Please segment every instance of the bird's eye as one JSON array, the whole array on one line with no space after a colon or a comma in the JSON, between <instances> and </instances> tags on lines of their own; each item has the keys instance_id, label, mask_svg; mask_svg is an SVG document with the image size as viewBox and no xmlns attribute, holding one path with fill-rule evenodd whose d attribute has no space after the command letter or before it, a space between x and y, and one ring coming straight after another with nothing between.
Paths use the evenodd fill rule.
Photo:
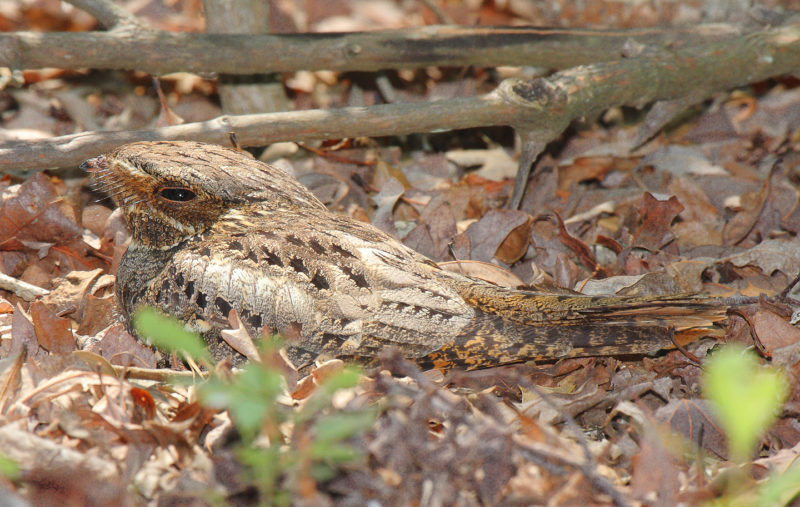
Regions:
<instances>
[{"instance_id":1,"label":"bird's eye","mask_svg":"<svg viewBox=\"0 0 800 507\"><path fill-rule=\"evenodd\" d=\"M158 190L158 195L165 200L175 202L186 202L192 200L196 197L196 193L185 187L165 187Z\"/></svg>"}]
</instances>

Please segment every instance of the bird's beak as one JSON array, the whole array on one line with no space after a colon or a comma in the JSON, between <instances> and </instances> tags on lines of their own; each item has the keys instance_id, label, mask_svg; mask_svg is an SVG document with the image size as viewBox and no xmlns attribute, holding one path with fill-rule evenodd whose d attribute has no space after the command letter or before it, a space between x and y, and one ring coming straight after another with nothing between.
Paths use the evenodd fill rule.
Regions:
<instances>
[{"instance_id":1,"label":"bird's beak","mask_svg":"<svg viewBox=\"0 0 800 507\"><path fill-rule=\"evenodd\" d=\"M95 172L99 170L106 169L108 168L108 161L106 156L102 155L89 159L84 162L78 167L89 172Z\"/></svg>"}]
</instances>

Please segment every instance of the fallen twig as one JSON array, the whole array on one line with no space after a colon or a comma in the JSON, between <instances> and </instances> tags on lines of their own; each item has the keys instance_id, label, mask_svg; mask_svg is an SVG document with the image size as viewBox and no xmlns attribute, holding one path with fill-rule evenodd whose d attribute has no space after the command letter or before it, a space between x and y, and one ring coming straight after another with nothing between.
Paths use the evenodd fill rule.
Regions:
<instances>
[{"instance_id":1,"label":"fallen twig","mask_svg":"<svg viewBox=\"0 0 800 507\"><path fill-rule=\"evenodd\" d=\"M37 297L43 296L49 294L48 290L17 279L7 275L0 273L0 289L10 291L26 301L32 301Z\"/></svg>"}]
</instances>

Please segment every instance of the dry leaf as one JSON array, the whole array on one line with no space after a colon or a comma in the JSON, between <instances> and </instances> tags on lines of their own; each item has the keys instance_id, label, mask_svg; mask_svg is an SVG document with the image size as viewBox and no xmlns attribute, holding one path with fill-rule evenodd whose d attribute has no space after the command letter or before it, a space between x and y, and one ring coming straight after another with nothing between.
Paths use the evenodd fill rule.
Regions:
<instances>
[{"instance_id":1,"label":"dry leaf","mask_svg":"<svg viewBox=\"0 0 800 507\"><path fill-rule=\"evenodd\" d=\"M65 354L75 350L76 346L69 319L58 317L54 311L47 305L41 301L36 301L31 304L30 312L38 344L46 350L54 354Z\"/></svg>"},{"instance_id":2,"label":"dry leaf","mask_svg":"<svg viewBox=\"0 0 800 507\"><path fill-rule=\"evenodd\" d=\"M378 207L372 219L372 224L384 231L395 236L397 235L393 215L394 208L398 200L403 194L405 190L404 185L394 178L391 178L386 181L378 194L372 198Z\"/></svg>"},{"instance_id":3,"label":"dry leaf","mask_svg":"<svg viewBox=\"0 0 800 507\"><path fill-rule=\"evenodd\" d=\"M116 320L115 315L116 302L114 296L110 295L103 297L97 297L92 294L86 294L82 316L76 333L83 335L94 335L109 326Z\"/></svg>"},{"instance_id":4,"label":"dry leaf","mask_svg":"<svg viewBox=\"0 0 800 507\"><path fill-rule=\"evenodd\" d=\"M488 261L495 256L499 248L512 232L519 227L526 226L530 218L526 213L515 210L490 210L481 219L468 227L466 233L470 240L472 247L470 256L473 260ZM511 248L518 250L520 246L518 240L513 240Z\"/></svg>"},{"instance_id":5,"label":"dry leaf","mask_svg":"<svg viewBox=\"0 0 800 507\"><path fill-rule=\"evenodd\" d=\"M766 308L756 310L750 318L750 322L753 326L753 333L757 341L757 345L760 351L771 359L775 350L786 347L800 342L800 330L789 323L785 317L780 316Z\"/></svg>"},{"instance_id":6,"label":"dry leaf","mask_svg":"<svg viewBox=\"0 0 800 507\"><path fill-rule=\"evenodd\" d=\"M156 368L156 357L154 352L148 347L137 340L126 331L124 325L120 324L115 324L104 331L100 340L86 349L99 354L106 359L112 364L122 366L134 366L144 368Z\"/></svg>"},{"instance_id":7,"label":"dry leaf","mask_svg":"<svg viewBox=\"0 0 800 507\"><path fill-rule=\"evenodd\" d=\"M705 400L687 399L673 399L665 406L658 409L655 413L655 418L660 422L668 424L672 430L682 435L693 444L698 445L725 460L727 455L726 440L723 430L715 421L715 417L709 405Z\"/></svg>"},{"instance_id":8,"label":"dry leaf","mask_svg":"<svg viewBox=\"0 0 800 507\"><path fill-rule=\"evenodd\" d=\"M62 201L55 186L47 176L42 173L37 173L20 185L10 187L2 191L0 209L0 244L12 238L22 241L26 240L53 243L66 243L81 236L83 230L77 225L72 208Z\"/></svg>"},{"instance_id":9,"label":"dry leaf","mask_svg":"<svg viewBox=\"0 0 800 507\"><path fill-rule=\"evenodd\" d=\"M675 238L675 234L671 231L671 224L684 208L674 195L665 200L659 200L647 191L638 210L641 224L633 239L633 245L655 252L659 250Z\"/></svg>"},{"instance_id":10,"label":"dry leaf","mask_svg":"<svg viewBox=\"0 0 800 507\"><path fill-rule=\"evenodd\" d=\"M73 271L62 278L57 278L54 282L56 285L52 291L41 300L46 304L50 306L57 312L70 311L72 316L79 322L83 320L85 307L87 303L87 296L91 291L93 285L103 274L103 269L97 269L90 271Z\"/></svg>"}]
</instances>

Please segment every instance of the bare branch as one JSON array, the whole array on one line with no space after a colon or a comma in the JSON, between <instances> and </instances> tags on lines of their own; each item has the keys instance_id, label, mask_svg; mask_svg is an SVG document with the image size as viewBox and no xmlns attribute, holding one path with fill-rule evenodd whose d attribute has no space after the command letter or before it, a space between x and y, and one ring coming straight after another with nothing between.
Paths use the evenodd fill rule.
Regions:
<instances>
[{"instance_id":1,"label":"bare branch","mask_svg":"<svg viewBox=\"0 0 800 507\"><path fill-rule=\"evenodd\" d=\"M250 74L306 70L368 71L436 65L449 66L474 66L527 65L555 69L619 59L629 38L645 45L644 53L659 58L675 49L736 36L742 33L741 27L718 24L685 28L612 30L539 28L523 27L476 27L438 26L360 33L328 33L273 35L227 34L193 34L146 30L118 32L48 33L18 32L0 34L0 65L15 69L30 69L48 67L67 69L135 69L157 75L179 71L202 73Z\"/></svg>"},{"instance_id":2,"label":"bare branch","mask_svg":"<svg viewBox=\"0 0 800 507\"><path fill-rule=\"evenodd\" d=\"M509 209L518 209L523 197L531 170L538 156L545 149L549 139L540 139L533 130L520 132L521 150L518 169L516 175L511 198L507 205Z\"/></svg>"},{"instance_id":3,"label":"bare branch","mask_svg":"<svg viewBox=\"0 0 800 507\"><path fill-rule=\"evenodd\" d=\"M214 120L149 130L118 132L90 132L41 140L0 143L0 170L37 169L74 166L84 160L122 144L139 140L186 139L227 144L229 132L235 132L243 145L258 146L285 140L302 141L362 136L383 136L500 125L509 125L522 132L535 133L541 147L560 134L573 119L595 115L610 107L621 105L643 105L656 100L669 100L702 90L708 94L800 70L800 24L794 24L728 40L673 52L659 59L644 56L565 70L547 78L530 81L506 80L494 91L482 96L428 102L275 113L220 117Z\"/></svg>"}]
</instances>

